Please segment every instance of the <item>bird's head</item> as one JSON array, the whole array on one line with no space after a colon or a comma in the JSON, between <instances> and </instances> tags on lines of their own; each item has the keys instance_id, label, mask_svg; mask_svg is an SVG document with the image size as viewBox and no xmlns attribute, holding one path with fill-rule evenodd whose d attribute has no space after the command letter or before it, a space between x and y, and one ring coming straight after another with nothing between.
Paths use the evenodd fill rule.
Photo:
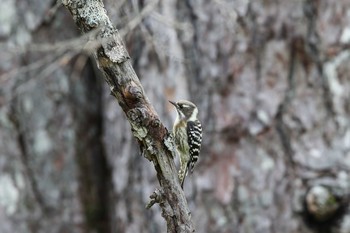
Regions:
<instances>
[{"instance_id":1,"label":"bird's head","mask_svg":"<svg viewBox=\"0 0 350 233\"><path fill-rule=\"evenodd\" d=\"M185 100L180 100L176 102L170 101L169 102L173 105L174 105L177 111L178 116L180 120L193 120L197 119L198 111L198 110L195 104L189 101Z\"/></svg>"}]
</instances>

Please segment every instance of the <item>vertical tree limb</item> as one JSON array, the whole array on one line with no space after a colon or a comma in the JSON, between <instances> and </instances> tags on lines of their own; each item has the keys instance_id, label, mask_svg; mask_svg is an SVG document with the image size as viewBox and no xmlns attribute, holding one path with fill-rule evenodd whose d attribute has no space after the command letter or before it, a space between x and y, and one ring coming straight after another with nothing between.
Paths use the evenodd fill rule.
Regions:
<instances>
[{"instance_id":1,"label":"vertical tree limb","mask_svg":"<svg viewBox=\"0 0 350 233\"><path fill-rule=\"evenodd\" d=\"M117 100L119 104L125 113L132 129L133 134L137 139L147 158L153 162L161 188L154 193L151 198L153 203L158 202L162 210L162 216L166 219L168 232L194 232L194 229L186 199L184 193L179 184L177 173L172 157L172 153L164 143L167 138L167 130L161 122L156 112L146 96L142 86L129 60L129 56L117 31L110 22L103 4L102 0L63 0L62 2L71 13L76 24L84 34L93 30L98 30L97 38L101 44L98 47L94 53L99 69L104 73L104 77L111 89L111 93Z\"/></svg>"}]
</instances>

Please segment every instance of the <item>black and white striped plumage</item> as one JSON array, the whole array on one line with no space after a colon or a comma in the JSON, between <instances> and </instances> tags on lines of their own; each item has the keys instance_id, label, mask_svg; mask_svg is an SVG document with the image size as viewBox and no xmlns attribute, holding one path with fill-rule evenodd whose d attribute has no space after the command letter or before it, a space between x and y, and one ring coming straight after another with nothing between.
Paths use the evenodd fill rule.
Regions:
<instances>
[{"instance_id":1,"label":"black and white striped plumage","mask_svg":"<svg viewBox=\"0 0 350 233\"><path fill-rule=\"evenodd\" d=\"M198 119L198 110L195 104L189 101L185 100L181 100L176 102L169 101L176 107L177 113L177 117L174 124L173 129L173 135L177 150L179 155L180 161L179 177L182 188L185 178L189 170L192 174L194 166L198 159L201 147L202 135L202 129L200 121Z\"/></svg>"},{"instance_id":2,"label":"black and white striped plumage","mask_svg":"<svg viewBox=\"0 0 350 233\"><path fill-rule=\"evenodd\" d=\"M202 137L202 129L201 124L199 120L195 120L197 121L188 121L187 124L187 134L189 146L189 152L191 160L189 162L187 171L189 170L192 174L193 172L194 166L197 161L198 160L201 147Z\"/></svg>"}]
</instances>

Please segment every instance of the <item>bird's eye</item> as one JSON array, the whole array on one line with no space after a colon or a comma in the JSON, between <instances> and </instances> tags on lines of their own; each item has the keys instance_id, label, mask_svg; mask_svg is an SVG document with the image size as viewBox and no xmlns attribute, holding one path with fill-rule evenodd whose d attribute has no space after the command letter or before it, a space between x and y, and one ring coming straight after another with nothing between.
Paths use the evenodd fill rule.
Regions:
<instances>
[{"instance_id":1,"label":"bird's eye","mask_svg":"<svg viewBox=\"0 0 350 233\"><path fill-rule=\"evenodd\" d=\"M179 108L182 109L183 107L183 105L181 104L179 104Z\"/></svg>"}]
</instances>

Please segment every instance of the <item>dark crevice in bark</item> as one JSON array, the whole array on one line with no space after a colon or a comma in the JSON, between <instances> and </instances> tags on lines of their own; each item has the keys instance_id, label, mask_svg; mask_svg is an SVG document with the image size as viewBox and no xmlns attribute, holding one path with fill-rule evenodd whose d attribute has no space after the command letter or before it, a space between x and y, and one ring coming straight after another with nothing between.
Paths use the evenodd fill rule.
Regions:
<instances>
[{"instance_id":1,"label":"dark crevice in bark","mask_svg":"<svg viewBox=\"0 0 350 233\"><path fill-rule=\"evenodd\" d=\"M142 193L140 193L140 187L137 187L137 184L142 184L141 170L141 166L142 160L140 160L140 156L135 149L130 149L130 153L131 152L127 170L132 172L128 173L126 190L124 188L123 194L126 204L130 206L130 207L126 209L127 213L127 223L132 224L140 220L134 216L135 211L135 207L142 206L142 202L143 198L142 197ZM142 222L144 230L149 227L146 222ZM131 148L138 148L134 141L130 145ZM141 212L138 214L145 214L145 210L140 209ZM136 201L137 203L132 203Z\"/></svg>"},{"instance_id":2,"label":"dark crevice in bark","mask_svg":"<svg viewBox=\"0 0 350 233\"><path fill-rule=\"evenodd\" d=\"M26 138L26 132L23 128L23 126L19 118L20 114L17 108L19 108L19 104L17 98L12 102L11 107L10 117L12 124L13 124L17 134L17 141L20 152L20 159L24 168L25 174L29 182L29 185L33 194L35 200L43 213L48 213L49 209L46 205L43 197L39 189L37 181L33 170L30 163L30 156L27 145Z\"/></svg>"},{"instance_id":3,"label":"dark crevice in bark","mask_svg":"<svg viewBox=\"0 0 350 233\"><path fill-rule=\"evenodd\" d=\"M335 113L336 115L334 108L332 100L332 94L329 85L328 78L324 72L323 67L323 62L322 55L319 48L321 44L320 38L317 31L317 23L316 25L318 14L318 9L319 1L310 0L306 0L304 4L304 14L307 20L307 26L306 45L306 50L312 61L313 61L317 68L318 73L320 78L323 91L323 95L324 103L326 109L331 119L334 119Z\"/></svg>"},{"instance_id":4,"label":"dark crevice in bark","mask_svg":"<svg viewBox=\"0 0 350 233\"><path fill-rule=\"evenodd\" d=\"M290 49L290 56L288 76L287 78L288 86L284 98L282 102L279 106L276 116L276 129L281 141L282 147L284 151L286 156L287 162L289 164L287 172L294 174L296 166L293 156L294 156L294 152L291 143L291 133L288 128L284 122L284 116L287 112L292 100L295 96L295 80L294 75L296 63L296 54L297 38L291 42Z\"/></svg>"},{"instance_id":5,"label":"dark crevice in bark","mask_svg":"<svg viewBox=\"0 0 350 233\"><path fill-rule=\"evenodd\" d=\"M245 21L248 21L244 24L247 26L249 25L249 29L252 35L249 45L251 52L254 57L255 61L255 70L256 88L255 92L254 99L255 106L253 111L251 114L252 120L261 121L258 119L257 112L261 105L259 98L259 94L262 88L262 69L263 63L262 59L267 39L263 28L259 25L257 21L258 15L255 11L252 6L252 1L248 5L248 9Z\"/></svg>"},{"instance_id":6,"label":"dark crevice in bark","mask_svg":"<svg viewBox=\"0 0 350 233\"><path fill-rule=\"evenodd\" d=\"M200 71L201 67L200 56L199 41L197 27L197 22L198 20L196 15L195 10L190 0L178 0L177 3L177 9L184 9L181 13L179 10L177 13L177 17L180 22L189 21L192 26L193 32L193 36L191 41L183 45L184 49L184 56L186 61L186 72L189 77L191 77L188 82L189 86L189 93L196 93L199 91L198 87L202 87L205 85L202 85L204 80L202 79ZM195 98L198 95L193 95L195 96L191 96L191 99ZM193 100L197 103L199 101ZM183 33L188 33L187 31Z\"/></svg>"},{"instance_id":7,"label":"dark crevice in bark","mask_svg":"<svg viewBox=\"0 0 350 233\"><path fill-rule=\"evenodd\" d=\"M153 35L150 25L143 18L141 22L132 32L133 33L128 33L125 39L125 44L127 49L129 53L132 58L132 65L136 72L139 73L140 57L141 59L145 48L147 48L147 35L143 35L148 32L152 37ZM140 14L146 5L143 0L136 1L126 1L125 6L134 10L133 14ZM136 17L135 15L130 15L131 13L127 14L121 14L128 19ZM159 65L159 58L156 53L154 57L156 60ZM117 25L118 28L124 25Z\"/></svg>"},{"instance_id":8,"label":"dark crevice in bark","mask_svg":"<svg viewBox=\"0 0 350 233\"><path fill-rule=\"evenodd\" d=\"M82 205L85 222L86 232L90 232L105 233L112 232L111 219L113 203L111 197L112 184L111 179L111 173L102 142L103 136L103 118L102 89L102 82L94 73L92 67L91 62L88 62L82 72L79 76L73 76L71 82L71 99L73 115L75 120L75 156L77 162L80 200Z\"/></svg>"}]
</instances>

